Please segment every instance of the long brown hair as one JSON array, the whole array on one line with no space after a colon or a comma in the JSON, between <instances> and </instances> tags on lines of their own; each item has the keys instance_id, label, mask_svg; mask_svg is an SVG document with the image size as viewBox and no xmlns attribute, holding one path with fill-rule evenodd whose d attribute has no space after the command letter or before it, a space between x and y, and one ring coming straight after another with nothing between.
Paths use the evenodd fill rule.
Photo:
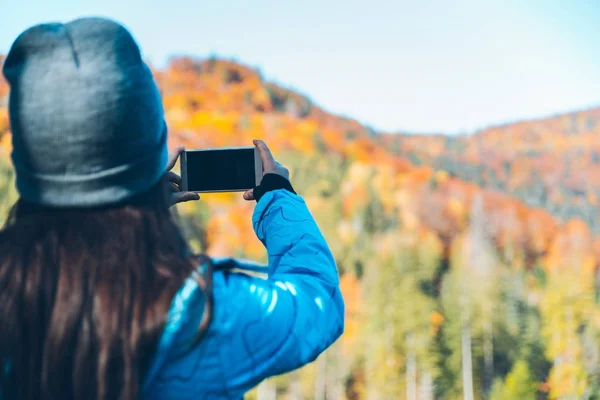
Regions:
<instances>
[{"instance_id":1,"label":"long brown hair","mask_svg":"<svg viewBox=\"0 0 600 400\"><path fill-rule=\"evenodd\" d=\"M56 209L37 206L20 200L14 206L6 226L0 233L0 398L5 399L134 399L139 397L142 380L152 360L172 299L183 283L198 266L198 259L192 256L168 209L166 183L161 181L149 190L123 204L97 209Z\"/></svg>"}]
</instances>

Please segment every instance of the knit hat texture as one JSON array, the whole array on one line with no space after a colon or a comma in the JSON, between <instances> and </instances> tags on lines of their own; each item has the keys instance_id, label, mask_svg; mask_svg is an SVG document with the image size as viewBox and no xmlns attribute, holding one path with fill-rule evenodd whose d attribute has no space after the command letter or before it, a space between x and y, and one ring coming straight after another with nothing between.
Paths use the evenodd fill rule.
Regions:
<instances>
[{"instance_id":1,"label":"knit hat texture","mask_svg":"<svg viewBox=\"0 0 600 400\"><path fill-rule=\"evenodd\" d=\"M167 131L160 94L149 67L144 63L138 46L129 31L118 23L102 18L82 18L65 24L53 23L37 25L24 31L13 44L5 61L3 72L10 86L9 111L13 145L12 160L15 168L17 190L23 199L37 204L59 207L87 207L102 206L120 202L151 187L164 175L168 157L167 144Z\"/></svg>"}]
</instances>

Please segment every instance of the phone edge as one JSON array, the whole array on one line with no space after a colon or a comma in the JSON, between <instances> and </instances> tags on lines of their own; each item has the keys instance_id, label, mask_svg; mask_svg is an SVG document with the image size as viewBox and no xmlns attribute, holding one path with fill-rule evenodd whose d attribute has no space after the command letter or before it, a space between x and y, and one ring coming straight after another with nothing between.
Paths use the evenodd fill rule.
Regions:
<instances>
[{"instance_id":1,"label":"phone edge","mask_svg":"<svg viewBox=\"0 0 600 400\"><path fill-rule=\"evenodd\" d=\"M254 153L255 175L255 186L257 186L261 184L263 173L263 167L261 158L257 147L254 147Z\"/></svg>"},{"instance_id":2,"label":"phone edge","mask_svg":"<svg viewBox=\"0 0 600 400\"><path fill-rule=\"evenodd\" d=\"M190 192L197 193L203 193L207 194L214 193L240 193L245 192L249 189L229 189L225 190L208 190L196 191L192 191Z\"/></svg>"},{"instance_id":3,"label":"phone edge","mask_svg":"<svg viewBox=\"0 0 600 400\"><path fill-rule=\"evenodd\" d=\"M180 160L180 174L182 181L182 191L188 191L187 162L186 153L196 151L232 150L239 149L254 149L255 184L257 186L259 185L262 179L263 171L262 161L259 154L257 146L236 146L238 147L214 148L185 150L181 155ZM229 189L227 190L213 190L191 191L195 193L229 193L244 192L249 189Z\"/></svg>"},{"instance_id":4,"label":"phone edge","mask_svg":"<svg viewBox=\"0 0 600 400\"><path fill-rule=\"evenodd\" d=\"M252 149L256 149L256 147L254 146L232 146L234 147L229 147L209 148L195 149L185 150L188 152L192 152L211 151L231 150Z\"/></svg>"},{"instance_id":5,"label":"phone edge","mask_svg":"<svg viewBox=\"0 0 600 400\"><path fill-rule=\"evenodd\" d=\"M180 165L181 187L183 192L188 191L188 186L187 165L187 155L186 157L187 150L184 150L181 155L180 160Z\"/></svg>"}]
</instances>

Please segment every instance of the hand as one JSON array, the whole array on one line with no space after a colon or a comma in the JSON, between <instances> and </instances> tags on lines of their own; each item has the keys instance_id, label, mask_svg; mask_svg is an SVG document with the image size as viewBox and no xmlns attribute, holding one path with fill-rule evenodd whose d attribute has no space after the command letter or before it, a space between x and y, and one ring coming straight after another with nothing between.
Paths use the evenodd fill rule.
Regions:
<instances>
[{"instance_id":1,"label":"hand","mask_svg":"<svg viewBox=\"0 0 600 400\"><path fill-rule=\"evenodd\" d=\"M289 173L288 169L284 167L275 160L271 152L267 146L264 141L255 139L253 142L257 148L262 162L263 170L263 176L267 174L276 174L281 176L289 180ZM254 200L253 188L244 193L243 198L249 201Z\"/></svg>"},{"instance_id":2,"label":"hand","mask_svg":"<svg viewBox=\"0 0 600 400\"><path fill-rule=\"evenodd\" d=\"M190 201L199 200L200 196L196 193L192 192L182 192L181 185L181 177L172 171L171 171L178 159L181 153L185 150L184 146L178 146L169 156L169 160L168 162L166 175L169 182L171 193L171 197L169 206L172 206L178 203Z\"/></svg>"}]
</instances>

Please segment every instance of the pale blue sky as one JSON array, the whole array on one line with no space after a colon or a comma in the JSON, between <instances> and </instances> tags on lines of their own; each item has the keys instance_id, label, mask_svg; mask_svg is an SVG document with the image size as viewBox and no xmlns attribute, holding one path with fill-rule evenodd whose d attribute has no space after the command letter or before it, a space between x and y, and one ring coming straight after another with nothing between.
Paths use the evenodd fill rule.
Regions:
<instances>
[{"instance_id":1,"label":"pale blue sky","mask_svg":"<svg viewBox=\"0 0 600 400\"><path fill-rule=\"evenodd\" d=\"M299 90L328 110L351 116L378 129L452 133L471 130L494 124L600 105L600 0L425 0L421 1L383 0L356 1L352 0L218 0L0 0L0 52L7 52L11 43L22 30L35 23L50 21L66 21L83 15L103 15L119 20L132 30L148 59L161 66L171 54L186 54L204 57L213 54L237 59L261 69L267 78Z\"/></svg>"}]
</instances>

